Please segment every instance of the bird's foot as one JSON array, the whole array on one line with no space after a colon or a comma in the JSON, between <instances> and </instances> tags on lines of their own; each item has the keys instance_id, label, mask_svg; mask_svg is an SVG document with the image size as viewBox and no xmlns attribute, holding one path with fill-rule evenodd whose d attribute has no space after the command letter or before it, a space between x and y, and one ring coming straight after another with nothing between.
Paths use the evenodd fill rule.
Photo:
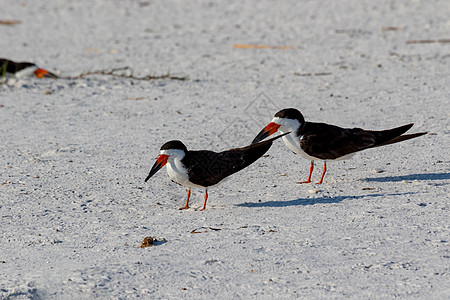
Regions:
<instances>
[{"instance_id":1,"label":"bird's foot","mask_svg":"<svg viewBox=\"0 0 450 300\"><path fill-rule=\"evenodd\" d=\"M312 181L310 180L306 180L308 181L296 182L299 184L309 183Z\"/></svg>"},{"instance_id":2,"label":"bird's foot","mask_svg":"<svg viewBox=\"0 0 450 300\"><path fill-rule=\"evenodd\" d=\"M189 209L189 207L187 204L186 206L180 207L179 210L182 210Z\"/></svg>"}]
</instances>

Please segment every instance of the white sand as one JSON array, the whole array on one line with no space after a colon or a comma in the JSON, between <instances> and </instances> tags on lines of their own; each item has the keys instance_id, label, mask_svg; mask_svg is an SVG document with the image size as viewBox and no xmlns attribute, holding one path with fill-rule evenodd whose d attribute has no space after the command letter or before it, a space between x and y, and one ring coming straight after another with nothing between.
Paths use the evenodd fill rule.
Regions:
<instances>
[{"instance_id":1,"label":"white sand","mask_svg":"<svg viewBox=\"0 0 450 300\"><path fill-rule=\"evenodd\" d=\"M0 155L1 159L0 214L0 299L125 299L129 298L252 299L332 298L371 299L403 298L450 299L450 142L450 83L450 43L406 44L407 40L450 39L449 1L245 1L91 1L2 1L0 19L17 19L23 23L13 26L0 25L0 56L19 61L28 60L67 77L88 71L129 66L136 76L170 74L190 77L189 81L164 80L141 81L97 75L77 80L20 79L0 85ZM279 140L266 156L210 192L207 210L202 212L203 191L193 190L191 210L177 211L185 202L186 189L171 182L164 169L148 182L143 182L164 141L180 139L191 149L222 150L248 144L279 108L295 107L301 110L307 120L326 122L342 126L383 129L414 122L411 132L430 131L429 135L387 147L365 151L348 161L331 163L323 186L295 184L307 177L310 163L293 155ZM291 49L234 49L234 43L296 47ZM168 241L152 247L138 248L145 236L153 236ZM326 72L331 75L302 77L298 74ZM319 180L322 164L318 163L312 178Z\"/></svg>"}]
</instances>

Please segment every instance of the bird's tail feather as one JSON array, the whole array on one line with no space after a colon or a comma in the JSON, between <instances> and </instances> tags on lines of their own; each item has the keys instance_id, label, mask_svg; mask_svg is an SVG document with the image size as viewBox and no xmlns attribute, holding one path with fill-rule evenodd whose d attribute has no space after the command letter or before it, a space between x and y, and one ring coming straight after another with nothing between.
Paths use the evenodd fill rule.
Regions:
<instances>
[{"instance_id":1,"label":"bird's tail feather","mask_svg":"<svg viewBox=\"0 0 450 300\"><path fill-rule=\"evenodd\" d=\"M282 137L285 135L289 134L291 132L286 132L288 133L284 133L272 138L256 143L250 145L245 147L242 147L241 150L247 150L249 149L261 147L261 146L271 144L273 141Z\"/></svg>"},{"instance_id":2,"label":"bird's tail feather","mask_svg":"<svg viewBox=\"0 0 450 300\"><path fill-rule=\"evenodd\" d=\"M373 135L375 139L375 143L369 148L382 146L391 144L399 142L420 136L425 134L428 132L424 132L412 134L403 134L407 131L415 124L411 123L409 124L390 129L379 131L366 131Z\"/></svg>"},{"instance_id":3,"label":"bird's tail feather","mask_svg":"<svg viewBox=\"0 0 450 300\"><path fill-rule=\"evenodd\" d=\"M421 136L426 134L429 132L419 132L421 133L407 134L398 136L392 139L387 141L380 144L377 144L373 147L376 147L388 145L396 143L403 141Z\"/></svg>"}]
</instances>

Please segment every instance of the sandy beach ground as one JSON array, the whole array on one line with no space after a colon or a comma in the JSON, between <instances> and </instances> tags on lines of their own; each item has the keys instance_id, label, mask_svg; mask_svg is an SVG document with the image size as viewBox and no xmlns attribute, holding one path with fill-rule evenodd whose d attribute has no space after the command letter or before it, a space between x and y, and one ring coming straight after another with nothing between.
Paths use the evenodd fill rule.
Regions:
<instances>
[{"instance_id":1,"label":"sandy beach ground","mask_svg":"<svg viewBox=\"0 0 450 300\"><path fill-rule=\"evenodd\" d=\"M0 85L0 299L275 299L450 299L450 5L449 1L204 1L2 1L0 20L17 20L16 24L0 24L0 56L18 61L32 61L64 78L54 80L29 78L4 80ZM180 138L189 149L223 150L247 145L280 108L297 107L307 120L368 129L385 129L414 122L411 132L428 131L428 135L402 143L361 152L351 160L329 163L324 185L295 183L308 177L309 162L294 155L278 140L263 158L210 191L207 210L202 212L203 191L194 188L189 211L176 209L185 204L186 188L172 183L163 169L148 182L143 183L163 143ZM126 68L115 73L135 78L103 74L80 76L89 72ZM148 236L159 239L153 247L140 248L141 242ZM138 80L146 75L178 77L153 80ZM318 162L312 179L320 178L322 164Z\"/></svg>"}]
</instances>

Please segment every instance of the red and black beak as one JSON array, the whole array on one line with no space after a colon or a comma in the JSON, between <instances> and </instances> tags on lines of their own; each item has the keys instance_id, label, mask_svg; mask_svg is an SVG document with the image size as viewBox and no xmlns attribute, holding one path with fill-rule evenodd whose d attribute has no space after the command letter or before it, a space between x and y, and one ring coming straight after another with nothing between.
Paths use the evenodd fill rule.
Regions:
<instances>
[{"instance_id":1,"label":"red and black beak","mask_svg":"<svg viewBox=\"0 0 450 300\"><path fill-rule=\"evenodd\" d=\"M146 183L157 171L158 171L166 164L169 157L168 155L162 154L157 158L157 160L153 166L149 174L145 180Z\"/></svg>"},{"instance_id":2,"label":"red and black beak","mask_svg":"<svg viewBox=\"0 0 450 300\"><path fill-rule=\"evenodd\" d=\"M56 78L58 77L54 74L44 69L39 68L35 70L34 73L37 78Z\"/></svg>"},{"instance_id":3,"label":"red and black beak","mask_svg":"<svg viewBox=\"0 0 450 300\"><path fill-rule=\"evenodd\" d=\"M263 140L269 136L277 132L279 128L281 125L271 122L262 130L259 133L252 142L252 144L258 143L259 142Z\"/></svg>"}]
</instances>

